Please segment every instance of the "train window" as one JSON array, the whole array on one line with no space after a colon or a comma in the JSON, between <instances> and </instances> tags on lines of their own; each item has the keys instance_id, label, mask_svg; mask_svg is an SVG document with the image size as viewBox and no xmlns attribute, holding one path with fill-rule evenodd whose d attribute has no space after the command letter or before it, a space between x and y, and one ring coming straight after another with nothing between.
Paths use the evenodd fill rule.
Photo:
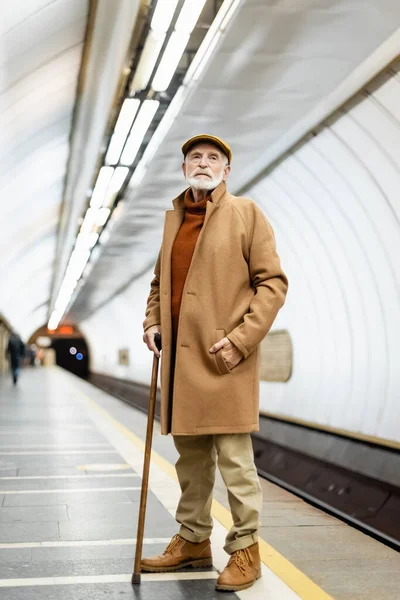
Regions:
<instances>
[{"instance_id":1,"label":"train window","mask_svg":"<svg viewBox=\"0 0 400 600\"><path fill-rule=\"evenodd\" d=\"M265 381L269 381L284 382L288 381L291 375L293 354L291 338L288 331L284 330L272 331L266 336L261 344L260 380Z\"/></svg>"}]
</instances>

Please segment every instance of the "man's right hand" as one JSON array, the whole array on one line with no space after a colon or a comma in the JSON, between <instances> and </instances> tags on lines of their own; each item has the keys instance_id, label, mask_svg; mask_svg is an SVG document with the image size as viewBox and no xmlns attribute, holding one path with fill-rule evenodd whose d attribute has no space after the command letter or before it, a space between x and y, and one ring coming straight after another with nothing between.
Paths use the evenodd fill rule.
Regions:
<instances>
[{"instance_id":1,"label":"man's right hand","mask_svg":"<svg viewBox=\"0 0 400 600\"><path fill-rule=\"evenodd\" d=\"M155 325L150 327L144 332L143 339L144 342L147 346L150 351L154 352L157 357L160 357L160 353L156 346L154 341L154 337L156 333L160 333L161 335L161 328L159 325Z\"/></svg>"}]
</instances>

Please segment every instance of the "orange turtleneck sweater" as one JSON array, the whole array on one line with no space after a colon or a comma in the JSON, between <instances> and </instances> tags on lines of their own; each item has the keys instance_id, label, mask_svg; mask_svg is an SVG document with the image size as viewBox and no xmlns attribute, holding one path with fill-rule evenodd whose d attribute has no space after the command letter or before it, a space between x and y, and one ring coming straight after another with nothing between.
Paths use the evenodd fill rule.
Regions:
<instances>
[{"instance_id":1,"label":"orange turtleneck sweater","mask_svg":"<svg viewBox=\"0 0 400 600\"><path fill-rule=\"evenodd\" d=\"M210 196L199 202L194 202L191 188L186 193L184 198L185 212L184 220L177 234L172 248L171 263L171 309L173 338L176 344L180 309L184 285L189 269L197 240L204 222L206 210L207 201L210 200Z\"/></svg>"}]
</instances>

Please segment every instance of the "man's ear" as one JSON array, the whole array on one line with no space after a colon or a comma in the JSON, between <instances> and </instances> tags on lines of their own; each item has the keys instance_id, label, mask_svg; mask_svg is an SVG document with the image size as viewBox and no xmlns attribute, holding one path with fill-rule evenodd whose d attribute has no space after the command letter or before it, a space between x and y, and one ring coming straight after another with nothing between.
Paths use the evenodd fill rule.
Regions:
<instances>
[{"instance_id":1,"label":"man's ear","mask_svg":"<svg viewBox=\"0 0 400 600\"><path fill-rule=\"evenodd\" d=\"M182 164L182 170L185 177L186 177L186 164L185 160Z\"/></svg>"},{"instance_id":2,"label":"man's ear","mask_svg":"<svg viewBox=\"0 0 400 600\"><path fill-rule=\"evenodd\" d=\"M228 178L231 170L231 166L229 164L225 166L224 170L223 181L226 181Z\"/></svg>"}]
</instances>

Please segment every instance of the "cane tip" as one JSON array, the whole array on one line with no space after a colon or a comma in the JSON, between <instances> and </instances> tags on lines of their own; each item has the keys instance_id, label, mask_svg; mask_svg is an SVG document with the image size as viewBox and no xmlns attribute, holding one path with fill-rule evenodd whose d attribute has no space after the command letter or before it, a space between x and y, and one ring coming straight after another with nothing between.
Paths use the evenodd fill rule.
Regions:
<instances>
[{"instance_id":1,"label":"cane tip","mask_svg":"<svg viewBox=\"0 0 400 600\"><path fill-rule=\"evenodd\" d=\"M131 582L134 585L140 585L141 583L141 575L133 572Z\"/></svg>"}]
</instances>

